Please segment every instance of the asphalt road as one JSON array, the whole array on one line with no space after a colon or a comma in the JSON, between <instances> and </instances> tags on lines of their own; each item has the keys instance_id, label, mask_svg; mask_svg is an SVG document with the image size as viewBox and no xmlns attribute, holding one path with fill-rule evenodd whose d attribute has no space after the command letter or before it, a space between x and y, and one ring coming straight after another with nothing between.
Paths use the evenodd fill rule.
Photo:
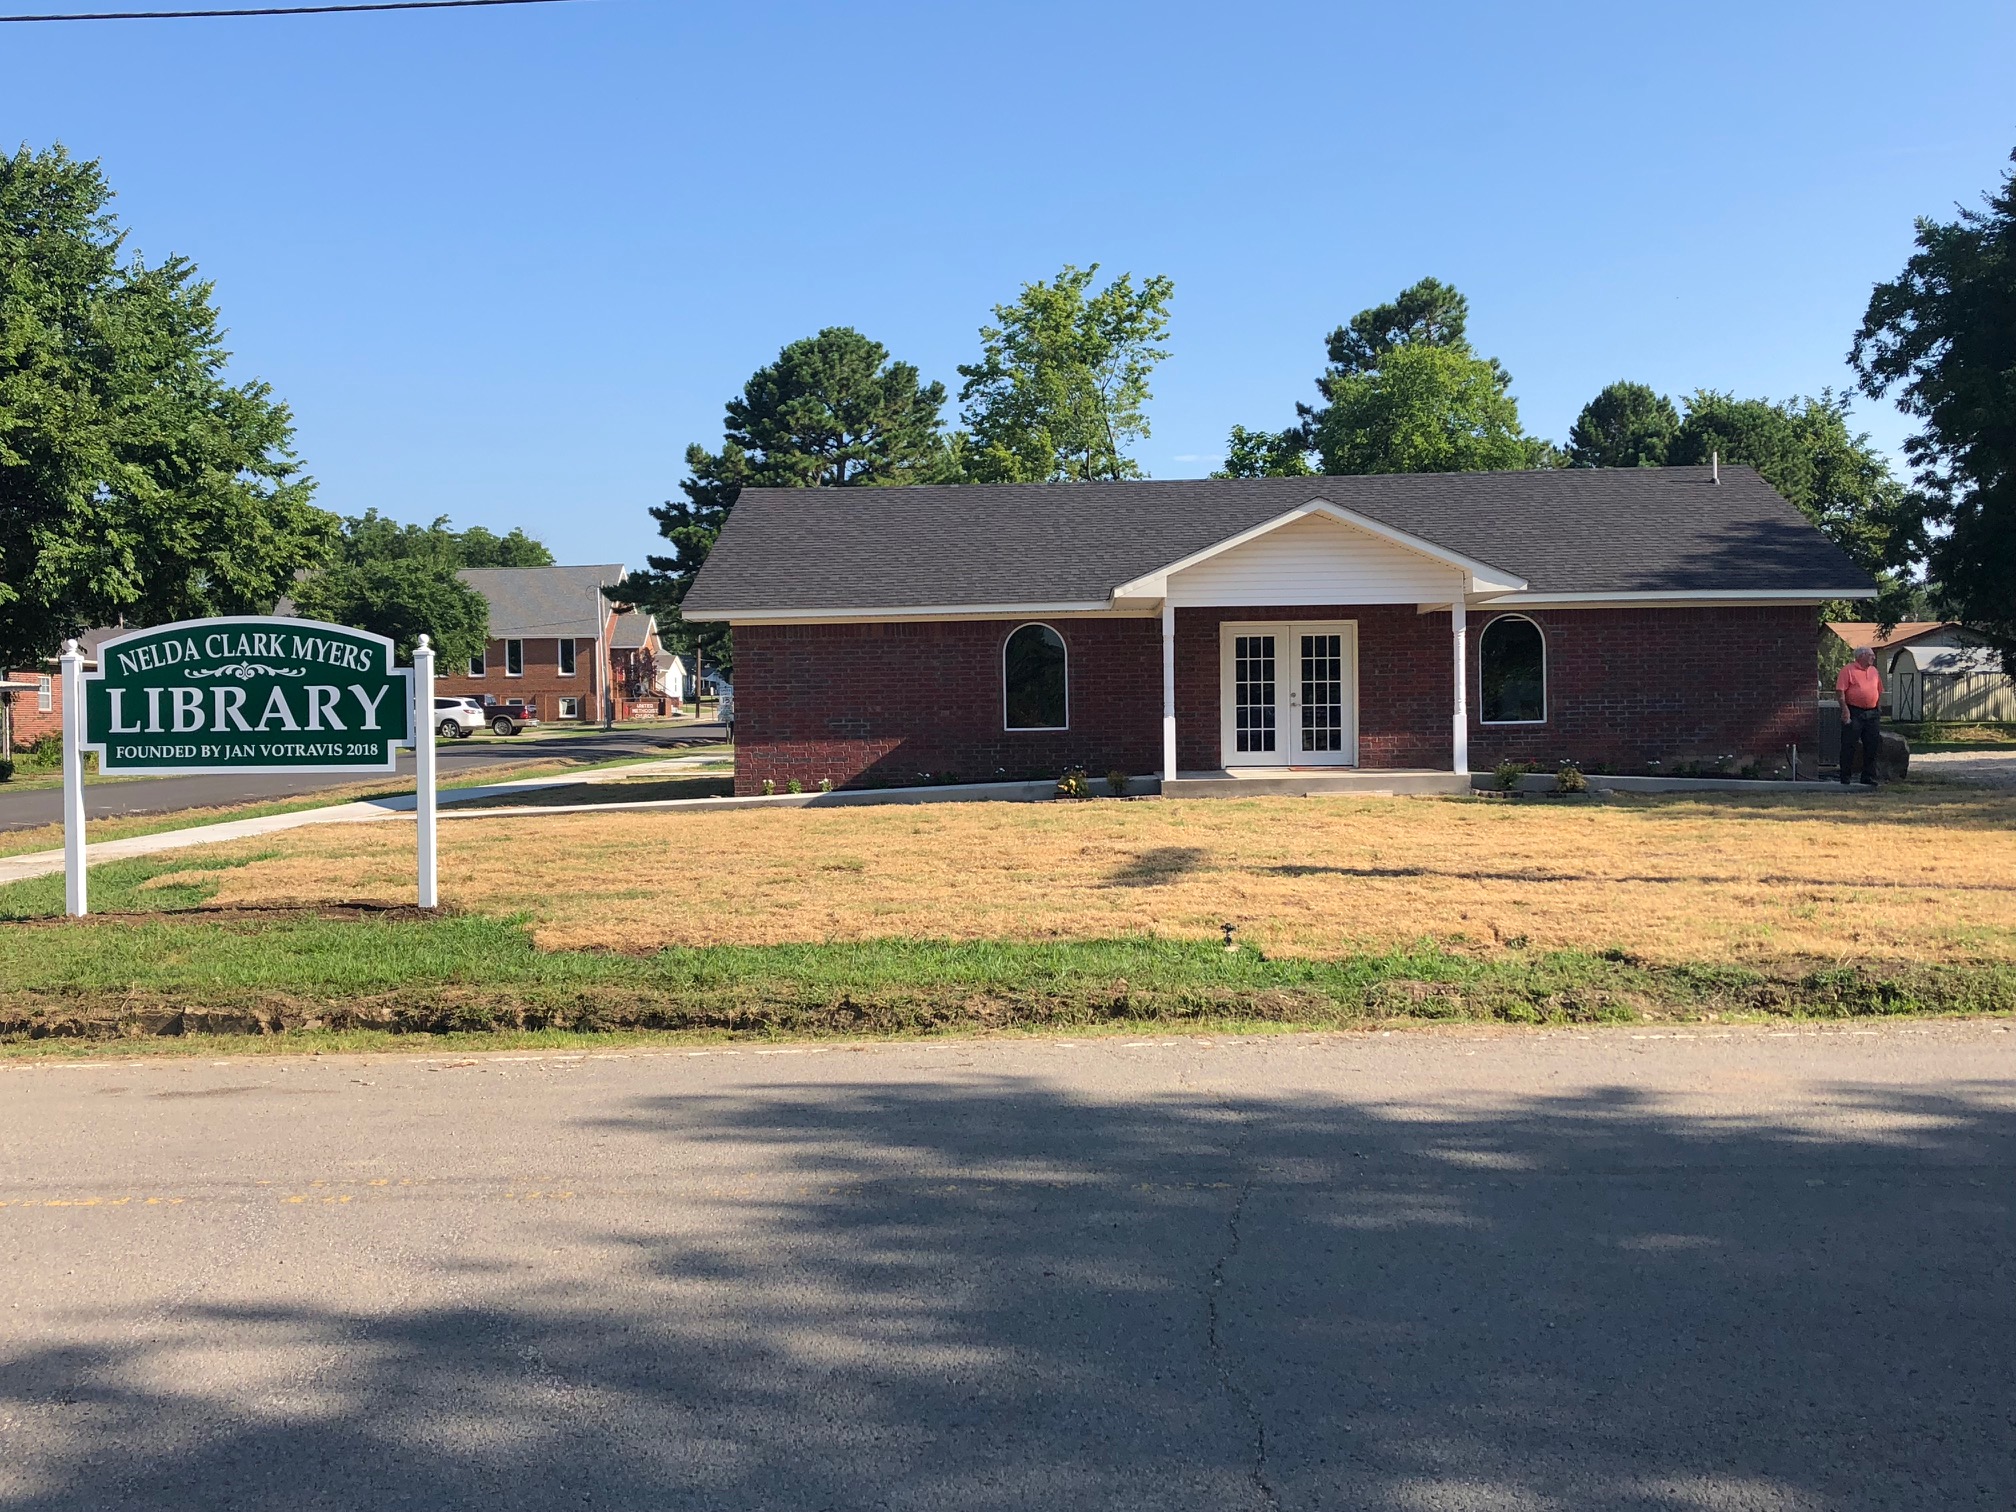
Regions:
<instances>
[{"instance_id":1,"label":"asphalt road","mask_svg":"<svg viewBox=\"0 0 2016 1512\"><path fill-rule=\"evenodd\" d=\"M1792 1032L1423 1034L1232 1041L1018 1041L634 1056L172 1060L0 1069L0 1501L7 1509L1045 1509L1920 1509L2016 1506L2016 1032L1978 1022Z\"/></svg>"},{"instance_id":2,"label":"asphalt road","mask_svg":"<svg viewBox=\"0 0 2016 1512\"><path fill-rule=\"evenodd\" d=\"M86 783L86 809L88 818L151 814L284 798L372 780L371 774L326 773L168 777ZM602 734L495 739L477 738L438 746L438 770L444 780L494 766L562 757L583 762L672 753L681 743L725 737L725 726L710 724L648 729L625 729ZM61 822L61 788L52 787L30 790L0 788L0 832ZM410 780L415 769L411 752L402 753L399 774Z\"/></svg>"}]
</instances>

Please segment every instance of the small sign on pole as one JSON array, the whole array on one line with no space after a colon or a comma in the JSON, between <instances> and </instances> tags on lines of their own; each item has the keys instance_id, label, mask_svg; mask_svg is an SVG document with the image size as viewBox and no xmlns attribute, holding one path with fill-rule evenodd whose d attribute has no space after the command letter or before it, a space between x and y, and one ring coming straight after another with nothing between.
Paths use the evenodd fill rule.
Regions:
<instances>
[{"instance_id":1,"label":"small sign on pole","mask_svg":"<svg viewBox=\"0 0 2016 1512\"><path fill-rule=\"evenodd\" d=\"M61 662L63 683L66 912L77 917L87 912L83 776L84 751L96 753L103 774L157 775L244 772L395 772L400 747L417 748L420 903L436 907L434 742L432 720L433 650L421 636L412 670L395 666L395 645L381 635L321 622L273 616L234 616L174 623L119 635L100 643L96 669L87 672L76 642L66 642Z\"/></svg>"}]
</instances>

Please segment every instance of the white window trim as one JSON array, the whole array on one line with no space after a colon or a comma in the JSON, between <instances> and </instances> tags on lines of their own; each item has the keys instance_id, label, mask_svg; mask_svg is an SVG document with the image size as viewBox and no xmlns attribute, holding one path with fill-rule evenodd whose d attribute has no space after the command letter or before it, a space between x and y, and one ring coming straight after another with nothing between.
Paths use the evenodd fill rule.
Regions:
<instances>
[{"instance_id":1,"label":"white window trim","mask_svg":"<svg viewBox=\"0 0 2016 1512\"><path fill-rule=\"evenodd\" d=\"M54 680L52 675L37 674L37 711L43 713L53 712L54 694Z\"/></svg>"},{"instance_id":2,"label":"white window trim","mask_svg":"<svg viewBox=\"0 0 2016 1512\"><path fill-rule=\"evenodd\" d=\"M487 649L487 644L485 650L470 658L466 675L473 679L486 677L488 660Z\"/></svg>"},{"instance_id":3,"label":"white window trim","mask_svg":"<svg viewBox=\"0 0 2016 1512\"><path fill-rule=\"evenodd\" d=\"M556 640L556 667L558 676L572 677L577 675L578 663L578 641L572 638L562 638ZM563 664L570 659L576 664L571 667Z\"/></svg>"},{"instance_id":4,"label":"white window trim","mask_svg":"<svg viewBox=\"0 0 2016 1512\"><path fill-rule=\"evenodd\" d=\"M504 643L505 647L505 677L524 677L524 643L522 639L514 638L507 638ZM517 648L518 670L514 671L511 668L513 646Z\"/></svg>"},{"instance_id":5,"label":"white window trim","mask_svg":"<svg viewBox=\"0 0 2016 1512\"><path fill-rule=\"evenodd\" d=\"M1478 722L1480 726L1495 728L1544 725L1548 723L1549 708L1549 648L1544 626L1530 616L1517 613L1498 613L1488 619L1478 633L1477 690ZM1534 720L1491 720L1484 717L1484 684L1483 671L1485 640L1492 627L1506 620L1522 620L1533 626L1540 636L1542 645L1541 680L1541 718Z\"/></svg>"},{"instance_id":6,"label":"white window trim","mask_svg":"<svg viewBox=\"0 0 2016 1512\"><path fill-rule=\"evenodd\" d=\"M581 719L580 705L582 700L577 696L557 696L558 708L557 718L564 719ZM570 711L569 705L573 706Z\"/></svg>"},{"instance_id":7,"label":"white window trim","mask_svg":"<svg viewBox=\"0 0 2016 1512\"><path fill-rule=\"evenodd\" d=\"M1042 620L1032 620L1013 625L1001 642L998 657L1001 679L1003 731L1013 733L1050 733L1070 730L1071 688L1071 655L1068 641L1054 625ZM1062 725L1030 726L1016 726L1008 723L1008 673L1006 659L1007 650L1014 637L1023 630L1034 627L1048 630L1056 636L1064 651L1064 685L1065 719Z\"/></svg>"}]
</instances>

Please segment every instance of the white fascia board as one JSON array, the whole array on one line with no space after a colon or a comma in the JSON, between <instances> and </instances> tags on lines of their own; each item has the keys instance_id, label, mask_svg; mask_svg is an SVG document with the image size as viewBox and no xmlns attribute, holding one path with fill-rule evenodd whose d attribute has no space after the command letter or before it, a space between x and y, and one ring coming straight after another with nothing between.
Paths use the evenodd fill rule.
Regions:
<instances>
[{"instance_id":1,"label":"white fascia board","mask_svg":"<svg viewBox=\"0 0 2016 1512\"><path fill-rule=\"evenodd\" d=\"M1114 615L1114 606L1106 600L1041 603L898 606L883 608L841 607L784 611L751 611L725 610L682 616L689 621L740 624L826 623L910 620L1037 618L1054 615Z\"/></svg>"},{"instance_id":2,"label":"white fascia board","mask_svg":"<svg viewBox=\"0 0 2016 1512\"><path fill-rule=\"evenodd\" d=\"M1324 500L1317 498L1114 589L1114 597L1165 597L1168 577L1311 515L1326 517L1385 541L1464 571L1469 579L1469 593L1521 591L1528 587L1525 579Z\"/></svg>"},{"instance_id":3,"label":"white fascia board","mask_svg":"<svg viewBox=\"0 0 2016 1512\"><path fill-rule=\"evenodd\" d=\"M1879 589L1811 589L1731 590L1675 590L1591 592L1524 592L1494 593L1472 600L1476 607L1548 606L1581 607L1652 605L1676 606L1750 603L1755 604L1805 604L1841 599L1876 598Z\"/></svg>"}]
</instances>

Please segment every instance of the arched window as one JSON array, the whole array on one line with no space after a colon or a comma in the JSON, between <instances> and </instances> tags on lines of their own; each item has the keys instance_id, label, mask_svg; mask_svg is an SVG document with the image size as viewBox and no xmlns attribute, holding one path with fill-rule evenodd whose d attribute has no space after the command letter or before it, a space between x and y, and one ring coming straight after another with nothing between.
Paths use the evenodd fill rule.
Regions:
<instances>
[{"instance_id":1,"label":"arched window","mask_svg":"<svg viewBox=\"0 0 2016 1512\"><path fill-rule=\"evenodd\" d=\"M1005 727L1010 730L1060 729L1068 726L1067 655L1064 641L1057 631L1045 624L1033 623L1016 628L1006 639L1003 656Z\"/></svg>"},{"instance_id":2,"label":"arched window","mask_svg":"<svg viewBox=\"0 0 2016 1512\"><path fill-rule=\"evenodd\" d=\"M1486 724L1539 723L1546 719L1545 642L1539 625L1524 616L1506 615L1492 619L1483 629L1480 639L1481 722Z\"/></svg>"}]
</instances>

